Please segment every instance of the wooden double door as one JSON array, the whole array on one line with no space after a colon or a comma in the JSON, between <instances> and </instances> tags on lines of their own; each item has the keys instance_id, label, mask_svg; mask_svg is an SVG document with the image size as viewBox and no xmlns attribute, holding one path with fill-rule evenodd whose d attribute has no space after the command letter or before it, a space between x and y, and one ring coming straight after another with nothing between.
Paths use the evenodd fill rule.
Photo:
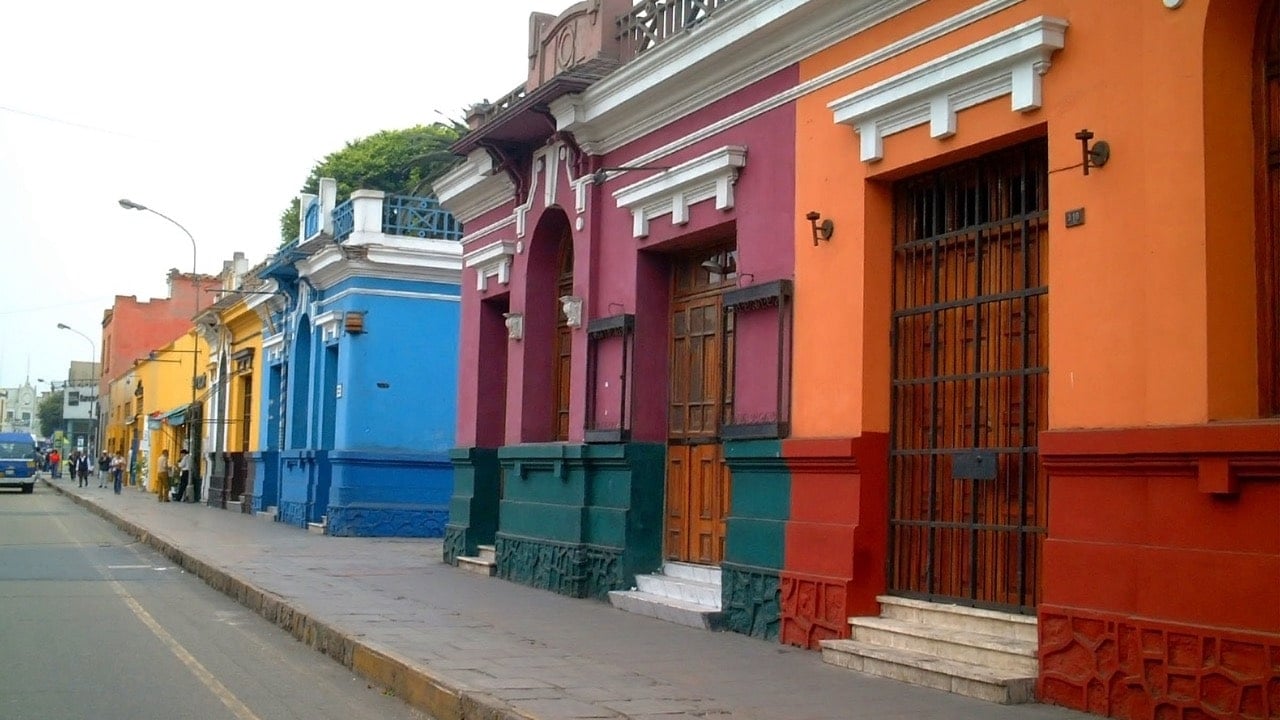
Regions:
<instances>
[{"instance_id":1,"label":"wooden double door","mask_svg":"<svg viewBox=\"0 0 1280 720\"><path fill-rule=\"evenodd\" d=\"M725 518L729 510L730 476L724 459L719 427L732 411L733 315L723 312L722 294L737 279L733 265L737 253L720 248L683 257L674 262L671 323L666 502L665 554L668 559L705 564L717 564L724 558Z\"/></svg>"},{"instance_id":2,"label":"wooden double door","mask_svg":"<svg viewBox=\"0 0 1280 720\"><path fill-rule=\"evenodd\" d=\"M1047 419L1047 347L1044 327L1048 304L1047 249L1047 149L1042 139L898 183L895 187L893 354L891 400L889 589L898 595L1032 613L1039 598L1041 556L1047 521L1048 489L1037 455L1037 435Z\"/></svg>"}]
</instances>

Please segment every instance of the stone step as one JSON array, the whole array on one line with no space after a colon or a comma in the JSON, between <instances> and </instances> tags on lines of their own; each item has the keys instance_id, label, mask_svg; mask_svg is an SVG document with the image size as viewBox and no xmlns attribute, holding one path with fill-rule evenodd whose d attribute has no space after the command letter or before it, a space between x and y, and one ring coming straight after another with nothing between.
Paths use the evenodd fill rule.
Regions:
<instances>
[{"instance_id":1,"label":"stone step","mask_svg":"<svg viewBox=\"0 0 1280 720\"><path fill-rule=\"evenodd\" d=\"M666 576L721 586L721 570L718 566L702 565L680 562L668 561L663 564L661 573Z\"/></svg>"},{"instance_id":2,"label":"stone step","mask_svg":"<svg viewBox=\"0 0 1280 720\"><path fill-rule=\"evenodd\" d=\"M609 591L609 601L615 607L622 610L700 629L713 630L723 629L724 617L720 611L706 606L667 597L658 596L636 590L631 591Z\"/></svg>"},{"instance_id":3,"label":"stone step","mask_svg":"<svg viewBox=\"0 0 1280 720\"><path fill-rule=\"evenodd\" d=\"M853 640L883 647L903 649L930 655L943 659L1014 672L1019 675L1034 677L1038 671L1037 643L1008 637L935 626L890 618L870 617L856 617L850 619Z\"/></svg>"},{"instance_id":4,"label":"stone step","mask_svg":"<svg viewBox=\"0 0 1280 720\"><path fill-rule=\"evenodd\" d=\"M881 617L891 619L920 623L931 626L999 636L1034 643L1038 643L1037 620L1035 616L982 609L950 604L930 602L886 595L876 598L881 606Z\"/></svg>"},{"instance_id":5,"label":"stone step","mask_svg":"<svg viewBox=\"0 0 1280 720\"><path fill-rule=\"evenodd\" d=\"M277 509L275 506L268 506L265 510L255 513L256 517L267 520L273 521L276 519Z\"/></svg>"},{"instance_id":6,"label":"stone step","mask_svg":"<svg viewBox=\"0 0 1280 720\"><path fill-rule=\"evenodd\" d=\"M496 572L496 563L491 560L487 560L482 556L459 556L457 559L459 568L471 572L488 576L493 576Z\"/></svg>"},{"instance_id":7,"label":"stone step","mask_svg":"<svg viewBox=\"0 0 1280 720\"><path fill-rule=\"evenodd\" d=\"M307 528L310 533L323 535L326 531L327 525L327 516L322 516L321 522L317 523L307 522Z\"/></svg>"},{"instance_id":8,"label":"stone step","mask_svg":"<svg viewBox=\"0 0 1280 720\"><path fill-rule=\"evenodd\" d=\"M1035 674L1027 675L958 661L942 659L925 653L900 648L884 647L854 640L824 640L820 642L824 662L866 673L1002 704L1014 704L1034 702Z\"/></svg>"},{"instance_id":9,"label":"stone step","mask_svg":"<svg viewBox=\"0 0 1280 720\"><path fill-rule=\"evenodd\" d=\"M721 608L721 589L720 585L672 576L653 574L636 576L636 584L639 591L657 596L669 598L699 605L718 612Z\"/></svg>"},{"instance_id":10,"label":"stone step","mask_svg":"<svg viewBox=\"0 0 1280 720\"><path fill-rule=\"evenodd\" d=\"M496 563L496 549L494 545L477 545L478 557L483 560L487 561L491 563Z\"/></svg>"}]
</instances>

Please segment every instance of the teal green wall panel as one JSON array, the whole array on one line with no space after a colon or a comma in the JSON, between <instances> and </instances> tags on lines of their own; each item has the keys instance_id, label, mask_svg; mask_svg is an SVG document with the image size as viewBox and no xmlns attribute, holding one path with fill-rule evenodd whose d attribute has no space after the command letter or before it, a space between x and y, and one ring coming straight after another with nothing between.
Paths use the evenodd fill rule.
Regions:
<instances>
[{"instance_id":1,"label":"teal green wall panel","mask_svg":"<svg viewBox=\"0 0 1280 720\"><path fill-rule=\"evenodd\" d=\"M726 519L726 562L748 567L777 571L784 567L786 522L790 515L791 477L781 453L781 442L777 440L726 441L724 448L725 460L732 474L730 512Z\"/></svg>"},{"instance_id":2,"label":"teal green wall panel","mask_svg":"<svg viewBox=\"0 0 1280 720\"><path fill-rule=\"evenodd\" d=\"M443 555L446 562L456 565L458 556L474 556L478 554L477 545L493 544L498 522L498 492L500 472L496 448L454 448L449 453L454 470L454 487L449 506L449 520L446 526Z\"/></svg>"}]
</instances>

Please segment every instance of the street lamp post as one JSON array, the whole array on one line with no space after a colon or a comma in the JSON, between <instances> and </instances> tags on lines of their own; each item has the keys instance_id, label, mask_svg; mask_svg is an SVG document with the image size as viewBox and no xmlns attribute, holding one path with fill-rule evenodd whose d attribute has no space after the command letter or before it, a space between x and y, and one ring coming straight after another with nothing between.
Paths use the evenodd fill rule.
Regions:
<instances>
[{"instance_id":1,"label":"street lamp post","mask_svg":"<svg viewBox=\"0 0 1280 720\"><path fill-rule=\"evenodd\" d=\"M194 323L200 308L200 290L197 272L197 246L194 236L181 223L158 211L130 200L121 198L117 203L124 209L149 212L162 218L182 230L191 242L192 250L192 277L194 301L192 338L193 336L191 391L191 417L188 421L188 440L190 464L189 481L191 483L193 500L198 500L199 484L199 457L197 451L197 434L199 430L196 425L195 408L197 397L196 383L198 375L198 338Z\"/></svg>"},{"instance_id":2,"label":"street lamp post","mask_svg":"<svg viewBox=\"0 0 1280 720\"><path fill-rule=\"evenodd\" d=\"M89 457L96 458L96 449L100 448L98 403L99 401L98 382L100 378L97 377L98 359L96 344L89 336L63 323L58 323L56 328L69 331L83 338L91 345L91 367L95 372L94 381L95 385L94 400L90 408L90 418L92 434L92 443L89 448Z\"/></svg>"}]
</instances>

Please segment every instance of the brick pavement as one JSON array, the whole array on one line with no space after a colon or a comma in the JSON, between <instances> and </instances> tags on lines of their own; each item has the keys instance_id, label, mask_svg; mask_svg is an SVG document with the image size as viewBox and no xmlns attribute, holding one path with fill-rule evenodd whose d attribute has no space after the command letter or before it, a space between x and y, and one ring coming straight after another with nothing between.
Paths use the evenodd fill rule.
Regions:
<instances>
[{"instance_id":1,"label":"brick pavement","mask_svg":"<svg viewBox=\"0 0 1280 720\"><path fill-rule=\"evenodd\" d=\"M46 484L96 512L298 638L438 718L567 720L576 718L803 720L939 718L1079 720L1093 717L1043 705L999 706L822 664L819 654L729 633L710 633L618 611L604 603L567 597L463 571L443 563L440 540L326 537L251 516L189 504L156 502L154 496L127 487L122 494L45 479Z\"/></svg>"}]
</instances>

